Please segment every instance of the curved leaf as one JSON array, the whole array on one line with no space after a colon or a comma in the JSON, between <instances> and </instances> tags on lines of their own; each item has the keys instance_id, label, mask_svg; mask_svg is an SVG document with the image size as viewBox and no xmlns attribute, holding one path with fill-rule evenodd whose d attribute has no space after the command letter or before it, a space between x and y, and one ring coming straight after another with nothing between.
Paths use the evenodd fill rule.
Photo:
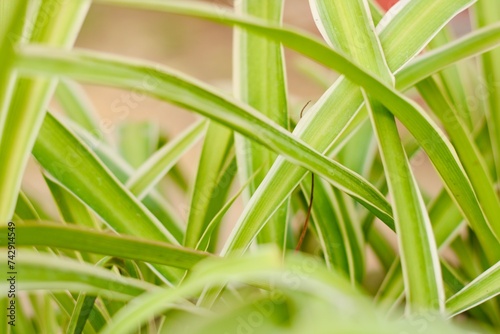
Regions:
<instances>
[{"instance_id":1,"label":"curved leaf","mask_svg":"<svg viewBox=\"0 0 500 334\"><path fill-rule=\"evenodd\" d=\"M413 86L427 77L457 62L483 53L500 46L500 22L474 31L452 42L430 51L416 58L396 74L396 87L399 89L406 89Z\"/></svg>"},{"instance_id":2,"label":"curved leaf","mask_svg":"<svg viewBox=\"0 0 500 334\"><path fill-rule=\"evenodd\" d=\"M25 70L29 68L36 73L56 74L70 75L81 80L121 87L137 88L138 87L154 96L198 112L238 131L260 143L284 155L294 163L307 168L331 182L337 187L355 198L381 219L391 224L390 206L377 190L359 176L336 162L330 160L318 153L283 129L254 110L216 92L202 84L177 73L163 68L159 69L144 63L135 64L129 61L125 62L115 57L94 53L45 49L45 48L26 48L18 59L18 65ZM156 79L156 85L143 85L145 78Z\"/></svg>"},{"instance_id":3,"label":"curved leaf","mask_svg":"<svg viewBox=\"0 0 500 334\"><path fill-rule=\"evenodd\" d=\"M446 304L447 310L451 316L461 313L500 294L500 262L498 262L482 274L449 299L447 300Z\"/></svg>"},{"instance_id":4,"label":"curved leaf","mask_svg":"<svg viewBox=\"0 0 500 334\"><path fill-rule=\"evenodd\" d=\"M61 291L68 290L74 292L87 292L93 295L101 295L109 299L126 301L147 291L160 291L158 287L149 283L139 280L120 276L102 268L61 257L28 251L24 251L18 253L16 258L17 276L16 275L18 290L42 290ZM6 292L9 282L3 279L0 285L0 289Z\"/></svg>"},{"instance_id":5,"label":"curved leaf","mask_svg":"<svg viewBox=\"0 0 500 334\"><path fill-rule=\"evenodd\" d=\"M165 243L149 240L140 239L123 235L116 235L105 232L98 232L74 226L68 225L52 224L44 222L35 224L20 224L16 226L17 237L16 242L17 246L44 246L54 248L70 249L83 252L87 252L146 262L166 265L184 269L189 269L203 259L209 256L209 254ZM0 246L7 246L7 240L3 238L0 242ZM0 233L7 233L7 227L0 227Z\"/></svg>"}]
</instances>

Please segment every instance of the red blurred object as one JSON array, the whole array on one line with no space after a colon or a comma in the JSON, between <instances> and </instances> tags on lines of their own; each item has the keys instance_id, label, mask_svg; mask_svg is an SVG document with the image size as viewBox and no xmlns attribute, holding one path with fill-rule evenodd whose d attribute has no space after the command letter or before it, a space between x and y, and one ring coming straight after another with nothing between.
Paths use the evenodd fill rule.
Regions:
<instances>
[{"instance_id":1,"label":"red blurred object","mask_svg":"<svg viewBox=\"0 0 500 334\"><path fill-rule=\"evenodd\" d=\"M398 0L377 0L377 1L381 6L383 9L387 10L393 6L394 4L398 2Z\"/></svg>"}]
</instances>

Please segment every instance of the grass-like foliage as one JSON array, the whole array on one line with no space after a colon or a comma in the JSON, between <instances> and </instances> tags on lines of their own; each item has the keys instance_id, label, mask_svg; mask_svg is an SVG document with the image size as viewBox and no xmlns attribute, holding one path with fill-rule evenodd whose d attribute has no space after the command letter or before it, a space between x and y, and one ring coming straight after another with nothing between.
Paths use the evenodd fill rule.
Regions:
<instances>
[{"instance_id":1,"label":"grass-like foliage","mask_svg":"<svg viewBox=\"0 0 500 334\"><path fill-rule=\"evenodd\" d=\"M500 136L500 2L496 0L402 0L386 14L371 0L309 0L309 8L323 40L282 22L285 0L235 0L233 5L181 0L0 0L0 237L1 257L0 333L492 333L500 331ZM224 25L233 32L233 92L228 93L161 64L73 47L92 2L181 15ZM114 87L149 96L198 114L200 119L174 138L164 139L154 123L125 122L115 133L116 143L101 133L100 122L80 83ZM286 47L339 74L334 82L315 66L302 69L326 91L302 113L288 93L284 51ZM58 210L58 216L20 188L30 156L36 158L49 200ZM187 180L178 162L197 143L202 144L195 177ZM427 190L425 177L415 177L426 157L441 180L438 193ZM186 215L178 214L163 180L168 177L178 196L190 199ZM472 28L465 35L455 36L450 21L466 10ZM244 204L236 220L227 221L236 200ZM48 106L55 98L65 113L53 113ZM220 232L230 225L230 235Z\"/></svg>"}]
</instances>

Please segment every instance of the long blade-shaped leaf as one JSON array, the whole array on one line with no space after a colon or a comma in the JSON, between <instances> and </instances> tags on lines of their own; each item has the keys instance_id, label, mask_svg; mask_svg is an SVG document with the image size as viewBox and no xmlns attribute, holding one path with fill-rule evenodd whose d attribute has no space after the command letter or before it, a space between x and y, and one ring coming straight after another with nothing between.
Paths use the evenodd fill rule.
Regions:
<instances>
[{"instance_id":1,"label":"long blade-shaped leaf","mask_svg":"<svg viewBox=\"0 0 500 334\"><path fill-rule=\"evenodd\" d=\"M212 240L216 235L214 231L216 231L225 215L246 187L250 183L251 179L249 179L246 184L243 184L240 189L228 200L214 216L211 220L206 226L197 244L195 249L206 250ZM234 168L230 168L236 164L235 159L228 167L226 170L225 175L228 175L229 173L233 174Z\"/></svg>"},{"instance_id":2,"label":"long blade-shaped leaf","mask_svg":"<svg viewBox=\"0 0 500 334\"><path fill-rule=\"evenodd\" d=\"M170 234L147 209L134 198L88 149L85 145L81 142L53 116L48 112L33 150L33 154L46 170L67 188L69 189L104 219L109 226L118 232L151 239L176 243L174 238ZM96 178L99 182L95 184L88 181Z\"/></svg>"},{"instance_id":3,"label":"long blade-shaped leaf","mask_svg":"<svg viewBox=\"0 0 500 334\"><path fill-rule=\"evenodd\" d=\"M344 221L340 215L340 210L336 204L335 198L331 188L327 186L323 180L319 179L315 181L314 192L314 204L312 207L311 218L319 243L323 251L325 260L327 266L335 268L335 270L343 272L350 276L352 281L357 269L352 265L355 263L349 253L351 240L346 234L346 230L343 225ZM311 193L312 182L306 177L301 184L304 195Z\"/></svg>"},{"instance_id":4,"label":"long blade-shaped leaf","mask_svg":"<svg viewBox=\"0 0 500 334\"><path fill-rule=\"evenodd\" d=\"M94 215L85 204L81 202L71 193L65 189L59 184L49 178L51 177L45 176L46 183L57 205L57 208L64 222L76 224L90 228L98 228L100 224L97 221Z\"/></svg>"},{"instance_id":5,"label":"long blade-shaped leaf","mask_svg":"<svg viewBox=\"0 0 500 334\"><path fill-rule=\"evenodd\" d=\"M39 129L43 121L45 111L56 84L54 79L39 78L35 79L19 79L6 116L3 111L0 117L0 158L3 162L0 166L0 212L0 221L8 220L12 216L15 206L15 200L20 189L22 177ZM90 5L90 0L63 2L56 0L47 0L42 2L36 16L25 22L35 23L30 28L33 36L26 36L31 42L63 47L71 47L74 42ZM15 144L11 144L14 137L16 139ZM6 50L10 50L10 44Z\"/></svg>"},{"instance_id":6,"label":"long blade-shaped leaf","mask_svg":"<svg viewBox=\"0 0 500 334\"><path fill-rule=\"evenodd\" d=\"M16 242L18 246L42 246L88 252L152 263L162 264L184 269L189 269L198 262L210 255L209 254L180 247L165 243L131 237L122 235L120 236L102 232L98 232L74 226L46 223L41 224L19 224L16 228L18 232ZM7 240L3 238L0 242L0 246L6 246ZM7 234L7 227L0 227L1 233Z\"/></svg>"},{"instance_id":7,"label":"long blade-shaped leaf","mask_svg":"<svg viewBox=\"0 0 500 334\"><path fill-rule=\"evenodd\" d=\"M184 244L188 247L195 248L208 228L209 223L221 208L229 190L230 185L236 173L235 168L229 169L230 161L234 155L232 151L234 140L234 133L229 129L211 120L208 127L197 172L195 185L191 199L187 230Z\"/></svg>"},{"instance_id":8,"label":"long blade-shaped leaf","mask_svg":"<svg viewBox=\"0 0 500 334\"><path fill-rule=\"evenodd\" d=\"M392 195L396 229L402 260L406 291L410 310L415 311L443 308L444 291L441 282L437 251L428 215L400 139L394 117L377 101L369 96L366 103L368 107L373 126L377 135L380 150L391 195ZM353 57L353 60L368 70L378 75L386 82L392 83L392 77L374 30L368 10L367 3L362 0L328 2L321 0L311 0L312 7L323 35L330 43Z\"/></svg>"},{"instance_id":9,"label":"long blade-shaped leaf","mask_svg":"<svg viewBox=\"0 0 500 334\"><path fill-rule=\"evenodd\" d=\"M128 179L133 176L135 171L126 161L108 146L91 135L80 127L73 124L72 128L78 136L82 139L104 164L117 178L121 183L125 184ZM180 243L184 236L181 220L175 213L173 207L161 197L159 193L155 191L151 191L149 195L142 200L143 204L154 214L175 238Z\"/></svg>"},{"instance_id":10,"label":"long blade-shaped leaf","mask_svg":"<svg viewBox=\"0 0 500 334\"><path fill-rule=\"evenodd\" d=\"M22 38L22 34L23 26L25 22L26 10L28 2L24 1L10 1L2 3L2 19L0 22L0 50L3 50L0 54L0 62L1 66L0 77L0 133L4 132L5 119L7 115L9 104L11 100L16 76L13 67L15 53L14 50L17 44ZM0 223L4 224L9 217L0 216ZM0 145L2 139L0 135ZM2 207L1 212L5 211Z\"/></svg>"},{"instance_id":11,"label":"long blade-shaped leaf","mask_svg":"<svg viewBox=\"0 0 500 334\"><path fill-rule=\"evenodd\" d=\"M41 71L52 74L65 74L82 80L121 87L140 87L139 83L143 81L145 75L154 76L158 81L158 85L144 87L145 91L157 97L188 108L229 126L276 151L287 157L294 163L307 168L328 180L340 189L354 197L385 222L392 224L389 205L376 189L356 174L337 163L328 159L295 138L288 132L254 110L216 92L195 80L166 69L155 69L151 66L144 64L134 64L111 57L92 53L69 52L35 48L31 49L29 57L27 48L19 60L19 67L25 69L29 67L37 73ZM94 70L99 66L99 71Z\"/></svg>"},{"instance_id":12,"label":"long blade-shaped leaf","mask_svg":"<svg viewBox=\"0 0 500 334\"><path fill-rule=\"evenodd\" d=\"M277 252L264 251L242 257L232 257L201 263L186 280L184 284L177 288L143 294L117 313L103 330L102 334L118 334L133 333L135 328L145 323L153 315L162 314L184 298L195 295L207 284L222 284L227 281L250 283L260 283L266 287L273 281L273 292L279 291L280 299L273 298L264 292L261 296L267 299L267 310L262 308L238 315L233 319L227 319L223 326L216 326L213 333L238 332L251 332L253 328L274 333L301 333L309 331L316 333L330 333L333 329L343 333L395 333L415 332L415 322L407 320L397 321L388 319L374 310L362 294L351 287L346 279L328 270L314 259L303 257L297 254L289 254L283 263L282 255ZM437 319L430 319L426 324L426 332L434 334L446 332L461 333L468 332ZM187 332L202 333L211 332L212 326L203 326L192 332L190 325L204 319L188 317L186 324ZM294 309L289 305L302 305L300 317L291 317ZM229 311L238 311L238 307L229 304ZM252 321L253 317L261 319L257 322ZM257 323L258 327L248 325ZM364 321L359 321L361 314ZM271 314L266 316L269 309Z\"/></svg>"},{"instance_id":13,"label":"long blade-shaped leaf","mask_svg":"<svg viewBox=\"0 0 500 334\"><path fill-rule=\"evenodd\" d=\"M455 146L458 154L462 161L474 189L481 204L485 215L490 222L492 222L491 227L496 235L500 235L500 223L498 220L498 215L500 211L500 202L493 181L490 176L488 168L478 149L475 144L472 136L468 130L465 122L459 114L459 110L447 100L442 91L433 78L429 78L417 84L417 88L422 95L426 102L440 119L452 142Z\"/></svg>"},{"instance_id":14,"label":"long blade-shaped leaf","mask_svg":"<svg viewBox=\"0 0 500 334\"><path fill-rule=\"evenodd\" d=\"M457 293L447 300L446 304L447 310L450 314L452 316L465 311L496 296L500 294L500 262L498 262L470 283Z\"/></svg>"},{"instance_id":15,"label":"long blade-shaped leaf","mask_svg":"<svg viewBox=\"0 0 500 334\"><path fill-rule=\"evenodd\" d=\"M176 240L151 212L131 194L82 142L48 112L33 150L33 154L41 165L56 179L102 218L110 228L120 233L128 234L148 239L179 244ZM162 275L170 280L177 280L180 276L181 272L162 266L155 267ZM88 181L97 179L97 183Z\"/></svg>"},{"instance_id":16,"label":"long blade-shaped leaf","mask_svg":"<svg viewBox=\"0 0 500 334\"><path fill-rule=\"evenodd\" d=\"M486 93L481 93L486 100L487 117L489 121L488 125L495 162L497 178L500 178L500 83L500 66L497 61L500 57L500 49L496 49L486 54L482 55L481 60L484 73L480 83ZM500 3L495 0L480 0L476 6L476 11L477 25L481 27L500 22Z\"/></svg>"},{"instance_id":17,"label":"long blade-shaped leaf","mask_svg":"<svg viewBox=\"0 0 500 334\"><path fill-rule=\"evenodd\" d=\"M175 139L167 144L159 150L140 166L131 178L127 181L126 186L137 198L142 199L148 192L178 161L182 157L183 153L194 145L200 137L206 127L206 121L203 120L196 123Z\"/></svg>"},{"instance_id":18,"label":"long blade-shaped leaf","mask_svg":"<svg viewBox=\"0 0 500 334\"><path fill-rule=\"evenodd\" d=\"M72 333L76 334L81 333L88 333L90 329L85 330L85 326L91 311L93 308L96 298L95 296L88 296L84 293L80 293L77 299L73 312L72 312L70 321L66 329L67 333Z\"/></svg>"},{"instance_id":19,"label":"long blade-shaped leaf","mask_svg":"<svg viewBox=\"0 0 500 334\"><path fill-rule=\"evenodd\" d=\"M124 122L120 124L117 130L119 138L118 145L118 151L131 166L136 169L148 160L149 157L157 150L159 138L159 127L157 123L149 121L141 122L135 122Z\"/></svg>"},{"instance_id":20,"label":"long blade-shaped leaf","mask_svg":"<svg viewBox=\"0 0 500 334\"><path fill-rule=\"evenodd\" d=\"M68 259L29 251L23 251L18 254L16 262L17 268L17 287L21 290L38 290L42 289L46 290L59 291L68 290L74 292L86 292L96 295L100 294L107 298L119 300L128 300L147 291L160 289L155 285L139 280L120 276L102 268ZM0 284L0 289L6 291L8 280L3 280Z\"/></svg>"},{"instance_id":21,"label":"long blade-shaped leaf","mask_svg":"<svg viewBox=\"0 0 500 334\"><path fill-rule=\"evenodd\" d=\"M277 42L241 29L235 29L234 62L235 96L256 109L284 128L288 128L287 103L283 53L281 45ZM246 202L250 198L264 178L277 156L275 153L246 138L236 136L236 145L240 179L245 182L258 170L257 174L253 179L246 194ZM280 25L284 0L243 0L236 3L236 11L248 15L254 16ZM262 243L275 243L281 248L285 247L288 213L286 202L275 214L258 235L258 241Z\"/></svg>"},{"instance_id":22,"label":"long blade-shaped leaf","mask_svg":"<svg viewBox=\"0 0 500 334\"><path fill-rule=\"evenodd\" d=\"M481 54L490 50L496 48L500 45L500 22L474 31L454 41L432 50L416 58L396 74L396 87L399 89L406 89L413 86L418 82L424 79L431 74L435 73L458 61Z\"/></svg>"},{"instance_id":23,"label":"long blade-shaped leaf","mask_svg":"<svg viewBox=\"0 0 500 334\"><path fill-rule=\"evenodd\" d=\"M469 131L473 131L473 120L471 110L471 104L467 96L468 92L466 92L467 87L465 83L470 80L466 76L466 67L459 67L457 64L444 69L437 74L441 81L445 95L453 104L462 121L466 126ZM450 28L448 27L440 31L429 44L429 48L434 48L449 44L451 40L451 35Z\"/></svg>"},{"instance_id":24,"label":"long blade-shaped leaf","mask_svg":"<svg viewBox=\"0 0 500 334\"><path fill-rule=\"evenodd\" d=\"M39 220L41 219L40 215L37 211L30 199L23 191L20 191L17 201L15 212L15 213L20 219L25 220Z\"/></svg>"},{"instance_id":25,"label":"long blade-shaped leaf","mask_svg":"<svg viewBox=\"0 0 500 334\"><path fill-rule=\"evenodd\" d=\"M95 109L92 105L82 88L77 84L68 80L60 80L56 90L56 98L61 105L68 117L91 133L99 139L103 140L103 134L99 129L97 117Z\"/></svg>"}]
</instances>

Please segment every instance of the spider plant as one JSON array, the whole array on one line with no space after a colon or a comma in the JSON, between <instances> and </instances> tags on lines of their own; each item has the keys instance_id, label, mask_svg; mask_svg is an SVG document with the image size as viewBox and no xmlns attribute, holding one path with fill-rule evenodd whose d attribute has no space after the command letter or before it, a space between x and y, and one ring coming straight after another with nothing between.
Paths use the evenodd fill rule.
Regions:
<instances>
[{"instance_id":1,"label":"spider plant","mask_svg":"<svg viewBox=\"0 0 500 334\"><path fill-rule=\"evenodd\" d=\"M386 12L370 0L309 0L309 8L319 33L315 35L283 21L284 0L236 0L232 3L171 0L0 0L0 227L2 258L1 333L303 333L478 333L492 333L500 330L500 208L500 3L495 0L402 0ZM213 86L163 64L73 47L90 7L103 5L172 14L221 24L233 31L233 92ZM111 128L105 128L82 84L116 87L141 97L147 95L198 115L198 120L174 137L165 135L153 121L139 122L128 120L113 130L116 141L109 141ZM308 97L289 94L285 50L293 50L311 61L301 67L312 83L324 89L321 96L298 114ZM30 155L35 158L48 201L42 202L21 187ZM188 177L178 162L198 143L201 148L194 177ZM439 179L438 192L429 191L418 171L428 159ZM188 198L189 208L184 216L172 199L173 187L178 197ZM459 36L454 32L459 14L472 27ZM228 214L237 200L244 204L234 220ZM64 113L53 111L51 101L56 100ZM58 212L46 209L49 200ZM331 81L330 71L339 76Z\"/></svg>"}]
</instances>

